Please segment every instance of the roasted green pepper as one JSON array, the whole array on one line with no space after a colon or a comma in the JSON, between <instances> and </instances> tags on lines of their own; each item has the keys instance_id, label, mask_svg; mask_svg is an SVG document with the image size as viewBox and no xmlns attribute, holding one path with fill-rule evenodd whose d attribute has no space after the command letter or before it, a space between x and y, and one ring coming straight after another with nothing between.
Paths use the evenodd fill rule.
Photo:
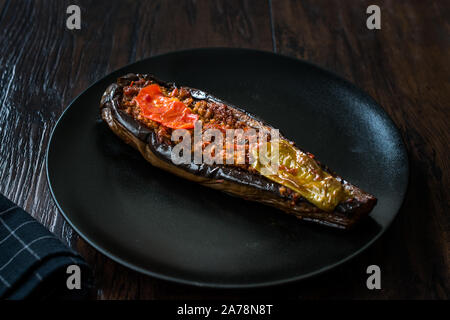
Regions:
<instances>
[{"instance_id":1,"label":"roasted green pepper","mask_svg":"<svg viewBox=\"0 0 450 320\"><path fill-rule=\"evenodd\" d=\"M329 212L333 211L338 204L349 196L339 181L321 168L313 158L301 151L284 139L268 142L266 147L254 150L254 160L252 166L261 174L274 181L299 193L303 197L321 209Z\"/></svg>"}]
</instances>

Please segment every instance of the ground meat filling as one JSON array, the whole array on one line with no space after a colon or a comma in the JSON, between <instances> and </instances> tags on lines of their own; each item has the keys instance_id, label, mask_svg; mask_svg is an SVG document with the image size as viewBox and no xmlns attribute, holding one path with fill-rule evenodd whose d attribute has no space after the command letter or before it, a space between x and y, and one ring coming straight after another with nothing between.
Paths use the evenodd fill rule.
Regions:
<instances>
[{"instance_id":1,"label":"ground meat filling","mask_svg":"<svg viewBox=\"0 0 450 320\"><path fill-rule=\"evenodd\" d=\"M164 96L177 98L182 102L194 113L198 115L203 125L203 129L216 128L220 130L233 129L243 129L248 128L245 122L239 120L234 114L226 105L216 102L200 100L194 99L186 88L179 88L169 89L164 86L160 86ZM174 144L171 139L172 129L164 126L156 122L141 115L141 111L139 107L133 99L138 95L141 89L155 83L154 81L141 78L136 81L131 81L129 85L124 87L121 106L122 110L152 130L157 134L158 140L169 145ZM280 195L284 197L293 206L302 201L307 201L301 195L284 186L279 186ZM231 166L238 167L251 172L257 172L249 165L248 152L248 141L246 141L245 150L245 164L231 164ZM235 149L234 158L243 157ZM205 142L202 146L204 149L209 143ZM224 165L229 165L226 159L224 158ZM194 144L191 145L195 148ZM191 135L193 137L192 130Z\"/></svg>"}]
</instances>

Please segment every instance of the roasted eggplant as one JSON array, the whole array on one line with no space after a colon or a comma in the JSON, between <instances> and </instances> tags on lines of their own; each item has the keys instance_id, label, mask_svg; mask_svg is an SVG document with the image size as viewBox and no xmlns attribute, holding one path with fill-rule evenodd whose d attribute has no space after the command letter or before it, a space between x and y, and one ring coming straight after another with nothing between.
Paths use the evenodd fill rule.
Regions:
<instances>
[{"instance_id":1,"label":"roasted eggplant","mask_svg":"<svg viewBox=\"0 0 450 320\"><path fill-rule=\"evenodd\" d=\"M187 163L174 164L172 153L177 144L171 135L177 129L194 130L194 122L201 120L206 128L227 129L253 129L258 131L275 129L259 118L237 107L223 101L201 90L180 86L160 80L151 75L129 74L120 78L106 89L100 104L101 115L112 131L124 141L139 151L145 159L154 166L190 180L235 196L269 205L296 216L297 218L343 229L350 229L373 209L377 202L376 198L343 179L317 160L312 154L302 151L295 143L280 135L278 171L262 174L262 165L257 158L252 162L228 163L222 164L191 161Z\"/></svg>"}]
</instances>

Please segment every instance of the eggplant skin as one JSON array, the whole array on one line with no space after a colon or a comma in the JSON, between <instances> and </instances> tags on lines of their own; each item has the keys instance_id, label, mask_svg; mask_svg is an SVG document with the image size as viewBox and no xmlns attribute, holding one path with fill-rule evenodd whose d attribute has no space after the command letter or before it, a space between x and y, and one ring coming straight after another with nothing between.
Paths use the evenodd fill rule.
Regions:
<instances>
[{"instance_id":1,"label":"eggplant skin","mask_svg":"<svg viewBox=\"0 0 450 320\"><path fill-rule=\"evenodd\" d=\"M108 87L101 98L100 107L101 116L113 132L125 142L139 151L144 158L154 166L181 177L244 199L258 202L272 206L303 220L341 229L351 229L364 217L368 215L376 204L377 199L341 178L324 165L317 161L323 169L341 181L344 187L352 193L353 198L339 204L333 212L326 212L318 208L302 198L293 204L292 199L280 193L280 184L276 183L257 173L252 173L240 168L222 165L194 164L174 165L171 160L172 145L161 142L154 130L149 128L124 111L121 106L123 94L123 88L129 85L133 81L143 79L154 82L171 90L177 88L187 90L193 99L222 104L231 110L234 114L254 127L271 129L272 127L257 117L241 109L223 101L201 90L185 87L180 87L175 84L162 81L151 75L143 74L128 74L120 78Z\"/></svg>"}]
</instances>

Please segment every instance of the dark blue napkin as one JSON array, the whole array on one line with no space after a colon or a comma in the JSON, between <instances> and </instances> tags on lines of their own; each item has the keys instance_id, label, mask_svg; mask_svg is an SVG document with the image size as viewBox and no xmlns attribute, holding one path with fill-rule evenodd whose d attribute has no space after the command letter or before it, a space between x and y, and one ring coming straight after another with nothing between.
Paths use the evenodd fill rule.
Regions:
<instances>
[{"instance_id":1,"label":"dark blue napkin","mask_svg":"<svg viewBox=\"0 0 450 320\"><path fill-rule=\"evenodd\" d=\"M87 264L77 253L66 246L42 225L22 209L0 194L0 299L24 299L28 298L37 299L57 298L62 299L78 299L88 297L92 284L92 274ZM73 284L77 284L77 280L69 276L80 275L81 289L75 288ZM67 286L68 278L70 284ZM72 265L76 266L68 269ZM80 272L75 271L77 268Z\"/></svg>"}]
</instances>

